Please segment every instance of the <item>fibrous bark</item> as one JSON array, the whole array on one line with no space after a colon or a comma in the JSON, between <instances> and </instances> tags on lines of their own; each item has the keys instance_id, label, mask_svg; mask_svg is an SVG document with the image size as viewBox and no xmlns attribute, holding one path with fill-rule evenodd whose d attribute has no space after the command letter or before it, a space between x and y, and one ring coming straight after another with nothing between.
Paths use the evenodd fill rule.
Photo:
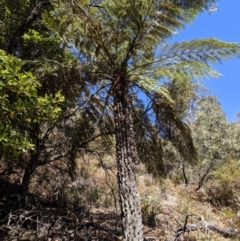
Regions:
<instances>
[{"instance_id":1,"label":"fibrous bark","mask_svg":"<svg viewBox=\"0 0 240 241\"><path fill-rule=\"evenodd\" d=\"M119 77L115 80L113 91L114 101L114 114L115 128L116 150L116 154L118 174L117 178L118 178L119 193L121 213L122 220L123 236L123 240L128 241L138 241L143 240L142 227L141 205L140 201L140 197L137 188L136 177L135 173L136 159L136 150L135 145L133 123L132 116L130 108L130 102L127 83L126 79Z\"/></svg>"}]
</instances>

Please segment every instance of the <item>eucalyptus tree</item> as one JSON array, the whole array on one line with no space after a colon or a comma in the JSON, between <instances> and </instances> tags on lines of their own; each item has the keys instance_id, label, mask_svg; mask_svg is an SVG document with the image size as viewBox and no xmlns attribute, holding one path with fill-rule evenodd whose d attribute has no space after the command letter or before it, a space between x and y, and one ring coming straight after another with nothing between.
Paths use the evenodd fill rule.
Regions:
<instances>
[{"instance_id":1,"label":"eucalyptus tree","mask_svg":"<svg viewBox=\"0 0 240 241\"><path fill-rule=\"evenodd\" d=\"M95 84L93 88L106 95L100 97L105 99L106 105L112 105L114 118L116 148L117 174L123 231L123 240L143 240L140 198L137 188L135 169L137 158L137 148L134 129L133 110L138 110L135 115L142 118L146 116L146 131L142 129L142 137L145 143L151 142L161 146L159 135L170 135L172 140L174 136L181 141L176 144L179 149L192 154L193 147L189 129L180 119L173 101L164 84L171 80L184 83L190 83L195 79L209 75L216 76L217 72L212 69L208 63L217 61L221 58L226 58L238 55L240 48L236 43L227 43L213 38L207 39L187 41L170 45L165 40L174 34L188 22L211 1L180 1L176 0L162 1L131 0L115 1L111 0L93 1L85 0L57 1L51 0L55 8L51 15L45 17L51 28L56 30L87 68L81 73L86 81L92 80ZM145 107L139 101L138 91L143 92L150 102ZM50 19L54 14L54 20Z\"/></svg>"},{"instance_id":2,"label":"eucalyptus tree","mask_svg":"<svg viewBox=\"0 0 240 241\"><path fill-rule=\"evenodd\" d=\"M223 163L229 158L240 159L239 151L240 151L238 143L240 134L239 130L239 126L235 123L228 121L224 113L218 100L215 96L207 95L209 96L203 96L198 98L195 104L194 117L190 124L195 145L198 151L199 159L199 164L197 167L199 175L199 181L197 189L201 188L205 180L208 176L215 168Z\"/></svg>"}]
</instances>

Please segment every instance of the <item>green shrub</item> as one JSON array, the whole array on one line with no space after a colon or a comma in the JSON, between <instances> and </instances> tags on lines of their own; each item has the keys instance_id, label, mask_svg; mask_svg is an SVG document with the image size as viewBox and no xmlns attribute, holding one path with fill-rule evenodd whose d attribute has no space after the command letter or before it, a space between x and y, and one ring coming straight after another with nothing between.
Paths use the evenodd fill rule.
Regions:
<instances>
[{"instance_id":1,"label":"green shrub","mask_svg":"<svg viewBox=\"0 0 240 241\"><path fill-rule=\"evenodd\" d=\"M153 228L157 226L158 225L156 217L159 212L160 212L161 208L159 204L159 202L156 196L152 195L149 195L145 194L142 198L142 207L141 207L143 219L143 223L149 227Z\"/></svg>"},{"instance_id":2,"label":"green shrub","mask_svg":"<svg viewBox=\"0 0 240 241\"><path fill-rule=\"evenodd\" d=\"M239 205L240 189L239 176L240 178L240 162L237 161L230 158L228 158L223 164L219 166L216 170L212 172L212 180L208 182L207 189L207 191L210 196L212 200L212 203L219 206L229 206L233 208L234 210L238 209Z\"/></svg>"}]
</instances>

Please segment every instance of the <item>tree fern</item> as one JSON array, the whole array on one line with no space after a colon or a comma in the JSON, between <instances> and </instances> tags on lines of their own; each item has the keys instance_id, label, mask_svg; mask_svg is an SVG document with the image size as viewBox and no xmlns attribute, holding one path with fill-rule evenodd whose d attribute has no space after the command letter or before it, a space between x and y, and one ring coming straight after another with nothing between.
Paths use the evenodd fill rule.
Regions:
<instances>
[{"instance_id":1,"label":"tree fern","mask_svg":"<svg viewBox=\"0 0 240 241\"><path fill-rule=\"evenodd\" d=\"M71 49L77 49L78 57L89 70L85 75L86 83L90 80L102 89L105 85L106 90L101 97L107 99L107 103L113 105L113 112L115 128L116 148L116 158L118 169L119 196L123 226L123 240L142 240L142 229L140 201L136 186L135 167L137 161L136 148L143 157L141 149L144 142L149 151L149 145L161 147L161 137L169 137L184 156L190 154L193 160L196 155L189 129L178 114L169 90L164 85L173 80L191 87L191 83L196 79L208 76L218 76L217 72L211 68L210 63L231 57L237 56L240 51L240 46L235 43L228 43L215 39L195 40L167 45L165 41L192 20L197 13L214 1L199 1L177 0L149 1L143 0L117 1L109 0L94 2L87 0L60 1L51 0L56 9L52 18L47 16L50 25L68 45ZM147 110L142 107L135 107L138 97L137 88L144 92L150 103ZM138 118L146 118L142 122L145 128L138 127L142 134L134 133L134 117L132 113L133 108ZM155 152L153 159L161 158L161 152Z\"/></svg>"}]
</instances>

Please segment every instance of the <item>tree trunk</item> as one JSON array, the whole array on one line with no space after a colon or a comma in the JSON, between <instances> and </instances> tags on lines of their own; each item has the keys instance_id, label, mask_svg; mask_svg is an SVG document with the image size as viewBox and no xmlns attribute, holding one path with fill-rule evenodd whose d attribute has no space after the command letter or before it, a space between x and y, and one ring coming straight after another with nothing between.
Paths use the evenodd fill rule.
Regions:
<instances>
[{"instance_id":1,"label":"tree trunk","mask_svg":"<svg viewBox=\"0 0 240 241\"><path fill-rule=\"evenodd\" d=\"M24 157L23 156L20 158L24 158L24 162L28 164L27 165L25 168L24 173L22 180L20 192L21 198L21 203L24 205L31 203L30 196L29 188L32 176L32 175L36 169L37 165L37 161L38 155L34 151L30 151L30 153Z\"/></svg>"},{"instance_id":2,"label":"tree trunk","mask_svg":"<svg viewBox=\"0 0 240 241\"><path fill-rule=\"evenodd\" d=\"M29 28L34 21L36 21L37 17L39 17L43 10L44 9L52 4L50 2L49 0L43 0L45 1L41 1L36 5L35 5L26 18L26 19L17 29L13 34L11 37L7 50L8 53L11 54L15 54L16 50L17 50L18 44L20 40L24 34Z\"/></svg>"},{"instance_id":3,"label":"tree trunk","mask_svg":"<svg viewBox=\"0 0 240 241\"><path fill-rule=\"evenodd\" d=\"M25 172L22 180L21 189L21 193L22 203L27 204L29 201L29 187L32 173L31 169L32 168L28 166L25 170Z\"/></svg>"},{"instance_id":4,"label":"tree trunk","mask_svg":"<svg viewBox=\"0 0 240 241\"><path fill-rule=\"evenodd\" d=\"M118 180L119 193L120 203L122 222L123 236L123 240L128 241L138 241L143 240L142 226L141 203L139 194L137 188L136 176L135 172L136 160L136 150L132 116L130 107L131 101L129 97L128 88L126 79L118 77L115 81L113 86L114 106L115 135L116 145L116 154L118 174L117 176Z\"/></svg>"}]
</instances>

